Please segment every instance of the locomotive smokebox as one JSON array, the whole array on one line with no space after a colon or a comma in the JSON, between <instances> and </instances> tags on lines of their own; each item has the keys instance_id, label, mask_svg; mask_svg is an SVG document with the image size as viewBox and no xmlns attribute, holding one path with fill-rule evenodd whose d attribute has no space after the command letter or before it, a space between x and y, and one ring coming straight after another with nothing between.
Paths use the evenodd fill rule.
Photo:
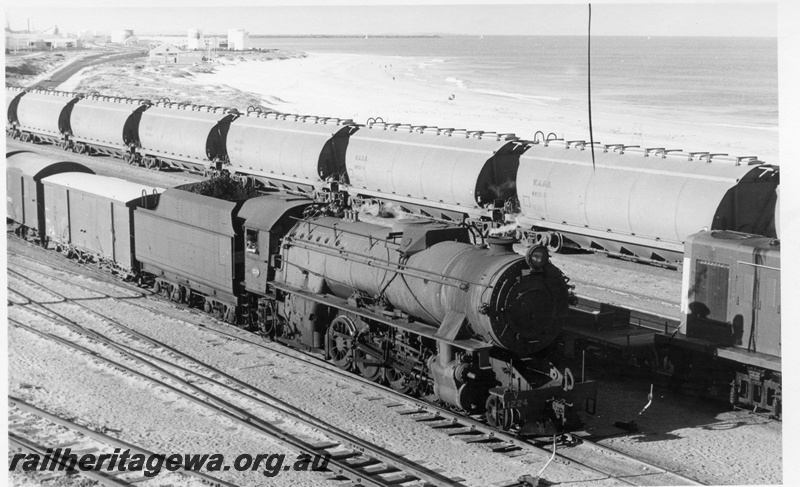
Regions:
<instances>
[{"instance_id":1,"label":"locomotive smokebox","mask_svg":"<svg viewBox=\"0 0 800 487\"><path fill-rule=\"evenodd\" d=\"M568 293L561 273L553 265L534 273L521 257L510 250L510 241L500 240L490 244L489 250L457 242L441 242L408 258L408 266L428 270L435 274L450 277L460 282L460 287L423 279L409 278L393 280L385 294L396 307L416 311L415 315L425 319L435 318L441 326L456 327L466 322L473 336L524 356L529 355L549 345L559 332L561 318L567 310Z\"/></svg>"}]
</instances>

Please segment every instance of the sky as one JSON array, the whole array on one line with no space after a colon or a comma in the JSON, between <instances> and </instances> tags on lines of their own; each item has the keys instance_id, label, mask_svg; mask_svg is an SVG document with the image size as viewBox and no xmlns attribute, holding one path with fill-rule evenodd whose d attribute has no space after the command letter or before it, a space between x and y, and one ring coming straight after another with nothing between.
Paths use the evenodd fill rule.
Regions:
<instances>
[{"instance_id":1,"label":"sky","mask_svg":"<svg viewBox=\"0 0 800 487\"><path fill-rule=\"evenodd\" d=\"M231 7L218 0L140 0L134 8L128 0L71 0L67 9L65 3L52 0L30 0L5 10L11 29L26 29L29 17L35 30L42 30L57 24L61 31L77 32L85 30L107 32L114 29L132 29L138 34L185 33L188 28L199 28L205 32L224 33L229 28L243 28L253 34L291 35L296 34L360 35L466 34L498 35L585 35L588 15L587 2L531 1L417 0L374 0L370 1L306 0L285 1L277 0L234 0ZM652 2L634 1L624 3L600 0L592 3L592 35L687 36L745 36L774 37L778 35L776 3L763 1Z\"/></svg>"}]
</instances>

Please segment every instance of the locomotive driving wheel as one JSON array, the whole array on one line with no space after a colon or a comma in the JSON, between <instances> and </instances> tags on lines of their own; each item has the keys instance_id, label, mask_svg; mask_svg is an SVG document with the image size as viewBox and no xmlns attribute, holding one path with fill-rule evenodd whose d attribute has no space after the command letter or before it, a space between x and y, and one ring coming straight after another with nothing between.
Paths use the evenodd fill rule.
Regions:
<instances>
[{"instance_id":1,"label":"locomotive driving wheel","mask_svg":"<svg viewBox=\"0 0 800 487\"><path fill-rule=\"evenodd\" d=\"M377 359L360 349L356 349L355 353L357 366L359 371L363 377L371 381L375 381L376 382L380 380L382 376L382 367L377 363Z\"/></svg>"},{"instance_id":2,"label":"locomotive driving wheel","mask_svg":"<svg viewBox=\"0 0 800 487\"><path fill-rule=\"evenodd\" d=\"M345 370L352 370L356 336L357 332L355 324L352 319L345 316L339 316L333 320L326 333L326 348L331 361L338 367Z\"/></svg>"},{"instance_id":3,"label":"locomotive driving wheel","mask_svg":"<svg viewBox=\"0 0 800 487\"><path fill-rule=\"evenodd\" d=\"M386 380L390 387L395 390L404 394L410 393L412 388L408 375L394 368L390 368L386 370Z\"/></svg>"},{"instance_id":4,"label":"locomotive driving wheel","mask_svg":"<svg viewBox=\"0 0 800 487\"><path fill-rule=\"evenodd\" d=\"M513 426L517 418L516 410L512 409L503 409L500 398L491 394L486 403L486 418L489 425L507 431Z\"/></svg>"}]
</instances>

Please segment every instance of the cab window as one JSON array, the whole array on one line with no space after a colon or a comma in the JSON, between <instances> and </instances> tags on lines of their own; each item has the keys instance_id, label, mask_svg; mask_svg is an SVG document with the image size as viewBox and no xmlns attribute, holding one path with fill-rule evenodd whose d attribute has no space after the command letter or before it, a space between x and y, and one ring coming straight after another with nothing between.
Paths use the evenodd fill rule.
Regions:
<instances>
[{"instance_id":1,"label":"cab window","mask_svg":"<svg viewBox=\"0 0 800 487\"><path fill-rule=\"evenodd\" d=\"M251 253L258 254L258 232L255 230L251 230L246 230L245 251Z\"/></svg>"}]
</instances>

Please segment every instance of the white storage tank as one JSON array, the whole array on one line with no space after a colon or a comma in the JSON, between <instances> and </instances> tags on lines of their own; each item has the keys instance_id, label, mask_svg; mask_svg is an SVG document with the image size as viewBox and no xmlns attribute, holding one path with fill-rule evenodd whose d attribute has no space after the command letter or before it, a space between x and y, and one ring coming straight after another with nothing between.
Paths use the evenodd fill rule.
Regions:
<instances>
[{"instance_id":1,"label":"white storage tank","mask_svg":"<svg viewBox=\"0 0 800 487\"><path fill-rule=\"evenodd\" d=\"M205 49L205 44L203 38L202 31L196 28L188 28L187 43L187 49L192 50Z\"/></svg>"},{"instance_id":2,"label":"white storage tank","mask_svg":"<svg viewBox=\"0 0 800 487\"><path fill-rule=\"evenodd\" d=\"M248 34L244 29L239 28L235 29L228 29L228 50L245 50L245 39L247 38Z\"/></svg>"}]
</instances>

